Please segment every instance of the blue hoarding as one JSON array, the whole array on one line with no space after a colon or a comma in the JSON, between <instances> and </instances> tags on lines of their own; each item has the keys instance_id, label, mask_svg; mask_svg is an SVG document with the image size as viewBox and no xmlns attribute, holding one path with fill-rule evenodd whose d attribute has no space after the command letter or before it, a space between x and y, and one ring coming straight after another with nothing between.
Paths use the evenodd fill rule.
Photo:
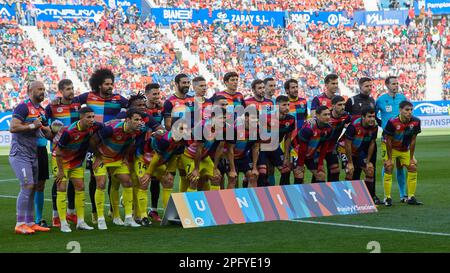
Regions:
<instances>
[{"instance_id":1,"label":"blue hoarding","mask_svg":"<svg viewBox=\"0 0 450 273\"><path fill-rule=\"evenodd\" d=\"M431 9L432 14L435 15L450 14L450 0L423 0L419 1L414 1L415 14L419 16L421 8L424 7L426 12L429 9Z\"/></svg>"},{"instance_id":2,"label":"blue hoarding","mask_svg":"<svg viewBox=\"0 0 450 273\"><path fill-rule=\"evenodd\" d=\"M354 21L359 24L364 24L368 26L385 26L404 25L406 24L408 15L408 10L397 10L395 11L386 11L364 12L358 11L354 13Z\"/></svg>"},{"instance_id":3,"label":"blue hoarding","mask_svg":"<svg viewBox=\"0 0 450 273\"><path fill-rule=\"evenodd\" d=\"M85 19L93 20L97 15L101 15L103 11L103 7L99 6L79 6L57 5L42 5L36 4L35 6L37 10L37 21L56 21L61 18L65 20L71 20L75 19L80 20L80 19L87 20Z\"/></svg>"},{"instance_id":4,"label":"blue hoarding","mask_svg":"<svg viewBox=\"0 0 450 273\"><path fill-rule=\"evenodd\" d=\"M0 17L11 18L11 17L16 15L15 8L14 6L4 5L0 5Z\"/></svg>"},{"instance_id":5,"label":"blue hoarding","mask_svg":"<svg viewBox=\"0 0 450 273\"><path fill-rule=\"evenodd\" d=\"M5 131L9 130L12 117L12 112L3 112L1 113L0 114L0 131Z\"/></svg>"},{"instance_id":6,"label":"blue hoarding","mask_svg":"<svg viewBox=\"0 0 450 273\"><path fill-rule=\"evenodd\" d=\"M169 25L172 23L181 21L194 22L211 23L220 21L226 23L231 22L239 24L244 24L261 25L279 27L284 27L284 12L277 12L255 11L245 12L233 10L228 10L224 11L220 10L216 10L211 13L206 9L195 10L193 9L158 8L157 8L151 8L151 18L155 20L155 23L165 25Z\"/></svg>"},{"instance_id":7,"label":"blue hoarding","mask_svg":"<svg viewBox=\"0 0 450 273\"><path fill-rule=\"evenodd\" d=\"M448 101L429 101L413 102L414 107L413 110L413 115L416 116L450 116L450 101L446 100Z\"/></svg>"},{"instance_id":8,"label":"blue hoarding","mask_svg":"<svg viewBox=\"0 0 450 273\"><path fill-rule=\"evenodd\" d=\"M313 22L316 24L320 23L324 24L326 23L331 26L337 26L338 24L342 24L345 26L351 26L353 21L352 19L347 16L345 12L291 12L289 17L292 22L303 22L307 25Z\"/></svg>"}]
</instances>

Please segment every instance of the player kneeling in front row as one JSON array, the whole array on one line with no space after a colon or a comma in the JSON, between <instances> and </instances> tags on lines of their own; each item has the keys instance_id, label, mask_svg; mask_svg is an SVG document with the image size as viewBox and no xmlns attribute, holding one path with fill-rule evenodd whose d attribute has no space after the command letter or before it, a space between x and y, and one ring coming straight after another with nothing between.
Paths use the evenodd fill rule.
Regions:
<instances>
[{"instance_id":1,"label":"player kneeling in front row","mask_svg":"<svg viewBox=\"0 0 450 273\"><path fill-rule=\"evenodd\" d=\"M375 196L374 187L370 184L374 182L374 167L370 160L375 150L378 130L378 126L375 118L376 116L374 108L367 107L362 109L362 116L349 124L345 133L345 150L348 161L346 165L346 180L358 180L360 179L359 175L357 177L353 174L359 174L361 173L359 169L363 170L365 174L364 182L369 190L371 196L374 200Z\"/></svg>"},{"instance_id":2,"label":"player kneeling in front row","mask_svg":"<svg viewBox=\"0 0 450 273\"><path fill-rule=\"evenodd\" d=\"M383 133L386 138L386 144L387 152L384 161L385 173L384 177L385 203L386 206L392 206L391 190L392 182L393 163L398 158L402 167L407 167L407 183L408 197L407 204L414 205L419 205L423 204L415 199L415 194L417 182L417 162L414 156L417 133L418 135L421 131L421 124L420 119L412 116L413 104L407 101L400 102L400 115L397 117L389 120L384 129Z\"/></svg>"},{"instance_id":3,"label":"player kneeling in front row","mask_svg":"<svg viewBox=\"0 0 450 273\"><path fill-rule=\"evenodd\" d=\"M61 130L54 140L55 144L55 148L52 155L53 166L53 172L57 186L57 207L61 222L61 232L71 232L70 226L66 220L66 212L67 206L66 202L67 196L66 191L67 183L70 179L74 185L75 191L75 208L78 216L77 225L77 229L84 230L91 230L94 228L87 225L84 220L84 206L85 202L84 183L84 169L82 165L89 147L89 139L103 126L95 121L95 115L93 110L89 107L83 107L79 112L80 116L80 120Z\"/></svg>"}]
</instances>

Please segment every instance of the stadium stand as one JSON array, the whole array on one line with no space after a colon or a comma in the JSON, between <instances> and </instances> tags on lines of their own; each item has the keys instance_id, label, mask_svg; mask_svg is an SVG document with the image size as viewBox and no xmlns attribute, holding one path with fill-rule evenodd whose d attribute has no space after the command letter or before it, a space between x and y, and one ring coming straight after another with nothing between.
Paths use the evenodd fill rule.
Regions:
<instances>
[{"instance_id":1,"label":"stadium stand","mask_svg":"<svg viewBox=\"0 0 450 273\"><path fill-rule=\"evenodd\" d=\"M230 23L217 22L211 25L184 23L174 23L171 28L178 38L184 41L185 45L193 53L198 55L201 61L205 63L210 71L221 80L225 72L235 70L240 74L240 91L247 96L251 95L250 82L256 78L274 77L278 81L279 93L285 80L292 78L298 79L303 90L302 96L313 96L319 94L319 80L324 75L324 71L315 70L319 67L313 67L308 61L298 57L296 50L289 48L286 30L279 28L238 25Z\"/></svg>"},{"instance_id":2,"label":"stadium stand","mask_svg":"<svg viewBox=\"0 0 450 273\"><path fill-rule=\"evenodd\" d=\"M198 73L198 66L189 67L188 63L180 61L177 57L173 45L168 38L159 32L155 24L149 21L136 24L122 24L118 23L119 18L115 15L111 17L104 15L98 24L86 21L62 22L39 22L38 27L49 40L51 45L56 49L59 55L64 57L83 82L87 82L91 74L96 68L105 67L112 69L116 76L116 89L126 96L144 89L145 85L151 82L157 82L161 84L163 93L168 94L173 89L172 82L175 75L182 72L193 74Z\"/></svg>"},{"instance_id":3,"label":"stadium stand","mask_svg":"<svg viewBox=\"0 0 450 273\"><path fill-rule=\"evenodd\" d=\"M337 73L346 85L353 89L357 88L357 81L359 77L367 76L375 79L375 89L373 94L375 98L384 92L384 79L390 75L398 75L400 84L407 97L416 100L424 100L426 70L425 65L426 57L425 30L422 24L411 23L408 27L404 26L392 27L369 27L363 26L345 27L341 25L335 29L322 24L313 24L309 25L306 32L300 31L306 27L295 24L294 31L299 43L304 45L311 55L315 56L328 67L330 71Z\"/></svg>"},{"instance_id":4,"label":"stadium stand","mask_svg":"<svg viewBox=\"0 0 450 273\"><path fill-rule=\"evenodd\" d=\"M26 37L16 21L2 18L0 20L0 34L2 42L0 48L0 111L4 111L12 109L15 105L26 97L27 82L34 80L39 80L43 81L51 98L56 94L57 86L60 77L57 73L56 67L52 63L51 58L38 51L32 41ZM48 103L47 99L44 104Z\"/></svg>"}]
</instances>

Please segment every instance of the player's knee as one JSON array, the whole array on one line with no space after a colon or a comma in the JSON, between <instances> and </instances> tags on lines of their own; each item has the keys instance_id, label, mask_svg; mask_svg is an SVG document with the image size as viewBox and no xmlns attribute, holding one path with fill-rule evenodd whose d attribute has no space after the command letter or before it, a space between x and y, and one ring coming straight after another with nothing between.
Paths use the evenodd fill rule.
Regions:
<instances>
[{"instance_id":1,"label":"player's knee","mask_svg":"<svg viewBox=\"0 0 450 273\"><path fill-rule=\"evenodd\" d=\"M263 165L262 166L258 166L258 168L259 174L263 175L267 175L267 167Z\"/></svg>"},{"instance_id":2,"label":"player's knee","mask_svg":"<svg viewBox=\"0 0 450 273\"><path fill-rule=\"evenodd\" d=\"M320 172L316 172L316 180L319 181L325 181L325 172L321 171Z\"/></svg>"},{"instance_id":3,"label":"player's knee","mask_svg":"<svg viewBox=\"0 0 450 273\"><path fill-rule=\"evenodd\" d=\"M412 166L408 166L407 170L409 171L407 172L412 172L413 173L417 172L417 166L415 165L410 165Z\"/></svg>"},{"instance_id":4,"label":"player's knee","mask_svg":"<svg viewBox=\"0 0 450 273\"><path fill-rule=\"evenodd\" d=\"M332 165L330 168L330 173L335 174L341 173L340 172L339 165L335 164L336 165Z\"/></svg>"},{"instance_id":5,"label":"player's knee","mask_svg":"<svg viewBox=\"0 0 450 273\"><path fill-rule=\"evenodd\" d=\"M173 188L174 180L174 176L170 174L169 174L165 176L164 179L161 180L161 182L163 186L163 188Z\"/></svg>"},{"instance_id":6,"label":"player's knee","mask_svg":"<svg viewBox=\"0 0 450 273\"><path fill-rule=\"evenodd\" d=\"M392 165L390 166L386 166L385 164L384 169L385 167L385 173L392 174L393 169Z\"/></svg>"}]
</instances>

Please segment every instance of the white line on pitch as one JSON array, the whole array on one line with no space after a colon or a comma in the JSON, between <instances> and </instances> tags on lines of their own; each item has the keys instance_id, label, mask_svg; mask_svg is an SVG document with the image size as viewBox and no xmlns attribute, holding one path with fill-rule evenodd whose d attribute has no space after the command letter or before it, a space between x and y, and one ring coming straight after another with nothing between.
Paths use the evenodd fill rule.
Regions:
<instances>
[{"instance_id":1,"label":"white line on pitch","mask_svg":"<svg viewBox=\"0 0 450 273\"><path fill-rule=\"evenodd\" d=\"M364 229L369 229L386 231L390 231L408 233L421 234L426 235L441 236L445 236L450 237L450 233L445 233L429 232L412 230L402 229L390 228L380 227L368 226L360 225L344 224L338 223L324 222L305 220L291 220L289 221L304 223L313 224L326 225L335 226L346 227Z\"/></svg>"}]
</instances>

